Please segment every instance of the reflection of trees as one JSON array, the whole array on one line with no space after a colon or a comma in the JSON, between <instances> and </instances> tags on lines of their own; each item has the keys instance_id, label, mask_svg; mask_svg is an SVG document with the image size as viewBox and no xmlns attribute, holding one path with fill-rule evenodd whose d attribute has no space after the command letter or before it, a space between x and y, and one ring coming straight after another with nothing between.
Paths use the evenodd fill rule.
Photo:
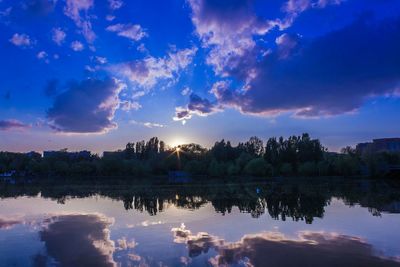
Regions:
<instances>
[{"instance_id":1,"label":"reflection of trees","mask_svg":"<svg viewBox=\"0 0 400 267\"><path fill-rule=\"evenodd\" d=\"M300 191L296 185L291 188L285 188L291 190L287 191L283 191L282 188L276 188L275 190L271 190L271 194L266 195L267 208L269 213L272 218L279 219L285 221L288 216L294 220L304 220L308 223L312 222L314 217L322 217L324 212L324 208L328 203L331 197L326 194L324 195L319 192L315 192L315 193Z\"/></svg>"},{"instance_id":2,"label":"reflection of trees","mask_svg":"<svg viewBox=\"0 0 400 267\"><path fill-rule=\"evenodd\" d=\"M102 182L87 184L71 185L64 183L20 185L7 185L0 188L0 197L36 196L40 193L42 197L53 199L62 204L72 198L80 198L98 195L122 201L125 209L129 210L133 209L153 215L163 211L170 205L174 205L179 208L195 210L210 202L217 213L223 214L230 213L235 206L242 213L249 213L256 218L267 212L272 218L283 220L290 218L294 220L303 220L308 223L312 223L313 219L323 217L324 209L333 197L343 199L346 204L351 206L357 204L368 208L373 215L379 215L381 211L399 212L393 204L400 203L400 183L395 181L371 180L347 180L343 179L325 180L321 179L305 180L289 179L280 181L272 180L260 183L215 184L210 182L182 185L163 185L139 184L113 183L112 185Z\"/></svg>"}]
</instances>

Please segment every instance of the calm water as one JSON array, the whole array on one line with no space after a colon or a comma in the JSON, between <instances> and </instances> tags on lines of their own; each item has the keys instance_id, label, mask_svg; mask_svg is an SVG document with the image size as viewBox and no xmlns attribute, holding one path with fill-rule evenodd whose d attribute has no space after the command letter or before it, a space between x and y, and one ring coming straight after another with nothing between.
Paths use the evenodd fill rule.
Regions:
<instances>
[{"instance_id":1,"label":"calm water","mask_svg":"<svg viewBox=\"0 0 400 267\"><path fill-rule=\"evenodd\" d=\"M203 183L190 185L100 184L92 183L76 185L0 185L0 266L7 266L400 266L400 183L392 181L353 180L276 180L260 183L237 183L233 184Z\"/></svg>"}]
</instances>

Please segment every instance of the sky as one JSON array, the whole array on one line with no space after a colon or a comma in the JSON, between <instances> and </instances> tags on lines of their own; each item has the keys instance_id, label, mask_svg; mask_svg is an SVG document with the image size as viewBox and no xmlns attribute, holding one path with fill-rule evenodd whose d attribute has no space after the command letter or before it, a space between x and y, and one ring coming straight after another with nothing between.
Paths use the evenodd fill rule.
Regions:
<instances>
[{"instance_id":1,"label":"sky","mask_svg":"<svg viewBox=\"0 0 400 267\"><path fill-rule=\"evenodd\" d=\"M157 136L171 145L193 142L209 147L217 140L228 139L235 143L256 135L265 140L272 136L290 136L308 132L332 151L376 138L400 136L400 1L393 0L167 0L0 0L0 150L20 152L67 149L73 151L87 149L98 153L124 148L126 143Z\"/></svg>"}]
</instances>

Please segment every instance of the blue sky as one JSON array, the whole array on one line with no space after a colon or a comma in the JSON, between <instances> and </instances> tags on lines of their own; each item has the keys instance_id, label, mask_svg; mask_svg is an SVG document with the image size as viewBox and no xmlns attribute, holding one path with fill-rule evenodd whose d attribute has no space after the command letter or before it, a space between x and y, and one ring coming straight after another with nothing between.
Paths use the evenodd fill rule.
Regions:
<instances>
[{"instance_id":1,"label":"blue sky","mask_svg":"<svg viewBox=\"0 0 400 267\"><path fill-rule=\"evenodd\" d=\"M286 1L214 0L129 1L125 0L0 0L0 150L24 151L68 148L72 150L89 149L96 152L121 148L128 142L157 136L172 145L184 142L196 142L208 147L216 140L224 138L236 143L254 135L265 139L271 136L285 136L307 132L318 138L332 150L374 138L400 136L400 90L400 3L396 0L290 0Z\"/></svg>"}]
</instances>

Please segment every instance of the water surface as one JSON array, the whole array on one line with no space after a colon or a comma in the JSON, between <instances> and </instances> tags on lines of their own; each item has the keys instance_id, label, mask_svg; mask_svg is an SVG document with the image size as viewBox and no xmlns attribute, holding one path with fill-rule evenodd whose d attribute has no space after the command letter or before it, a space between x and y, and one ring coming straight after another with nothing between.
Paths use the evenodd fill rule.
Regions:
<instances>
[{"instance_id":1,"label":"water surface","mask_svg":"<svg viewBox=\"0 0 400 267\"><path fill-rule=\"evenodd\" d=\"M181 185L164 185L147 183L113 183L95 182L75 184L67 183L11 185L0 184L0 266L400 266L400 183L395 181L330 179L283 179L260 182L247 182L225 183L205 182Z\"/></svg>"}]
</instances>

